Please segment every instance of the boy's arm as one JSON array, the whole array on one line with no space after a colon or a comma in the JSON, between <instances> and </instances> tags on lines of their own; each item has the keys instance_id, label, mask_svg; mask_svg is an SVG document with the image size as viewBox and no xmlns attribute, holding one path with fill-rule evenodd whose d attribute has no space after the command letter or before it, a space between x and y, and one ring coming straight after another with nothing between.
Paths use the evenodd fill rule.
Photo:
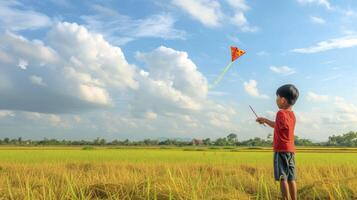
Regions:
<instances>
[{"instance_id":1,"label":"boy's arm","mask_svg":"<svg viewBox=\"0 0 357 200\"><path fill-rule=\"evenodd\" d=\"M275 127L275 122L263 117L258 117L256 120L258 123L263 124L265 123L266 124L273 128Z\"/></svg>"}]
</instances>

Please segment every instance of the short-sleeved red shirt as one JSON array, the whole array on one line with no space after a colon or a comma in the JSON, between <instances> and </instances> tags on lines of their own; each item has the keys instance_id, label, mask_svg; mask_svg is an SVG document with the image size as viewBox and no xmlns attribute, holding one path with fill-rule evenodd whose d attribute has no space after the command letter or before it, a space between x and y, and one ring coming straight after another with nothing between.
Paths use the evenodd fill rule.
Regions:
<instances>
[{"instance_id":1,"label":"short-sleeved red shirt","mask_svg":"<svg viewBox=\"0 0 357 200\"><path fill-rule=\"evenodd\" d=\"M296 120L295 116L293 111L289 110L282 110L284 109L277 111L274 130L274 139L273 143L274 151L277 152L295 152L294 137L294 132Z\"/></svg>"}]
</instances>

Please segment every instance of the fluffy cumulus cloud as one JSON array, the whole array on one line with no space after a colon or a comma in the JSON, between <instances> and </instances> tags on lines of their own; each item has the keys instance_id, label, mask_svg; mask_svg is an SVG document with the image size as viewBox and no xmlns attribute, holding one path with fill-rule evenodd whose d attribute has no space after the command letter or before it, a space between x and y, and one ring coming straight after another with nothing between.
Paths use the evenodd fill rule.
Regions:
<instances>
[{"instance_id":1,"label":"fluffy cumulus cloud","mask_svg":"<svg viewBox=\"0 0 357 200\"><path fill-rule=\"evenodd\" d=\"M246 12L250 9L245 0L228 0L228 4L232 7L234 11L234 15L231 18L231 22L232 24L237 26L244 32L255 32L259 30L259 28L255 26L251 26L248 21L245 15L245 11Z\"/></svg>"},{"instance_id":2,"label":"fluffy cumulus cloud","mask_svg":"<svg viewBox=\"0 0 357 200\"><path fill-rule=\"evenodd\" d=\"M207 94L207 81L203 75L199 72L195 64L188 58L188 53L181 51L177 51L173 49L162 46L149 53L138 53L137 58L142 61L146 64L149 71L149 77L154 80L160 80L187 95L201 99L206 98Z\"/></svg>"},{"instance_id":3,"label":"fluffy cumulus cloud","mask_svg":"<svg viewBox=\"0 0 357 200\"><path fill-rule=\"evenodd\" d=\"M244 88L247 93L251 96L258 98L265 99L269 99L269 97L267 95L263 94L261 94L258 90L257 86L258 84L256 80L249 80L248 82L244 82Z\"/></svg>"},{"instance_id":4,"label":"fluffy cumulus cloud","mask_svg":"<svg viewBox=\"0 0 357 200\"><path fill-rule=\"evenodd\" d=\"M145 131L164 132L169 129L171 133L186 133L189 129L208 132L235 131L239 128L234 119L237 113L233 105L223 106L208 99L208 85L206 79L186 52L162 46L147 52L137 52L136 57L141 66L128 63L121 49L108 43L103 36L89 31L83 26L73 23L62 22L53 26L48 32L45 40L30 40L15 33L7 32L0 36L0 54L4 59L0 59L0 109L2 118L7 119L12 116L17 116L17 120L26 120L30 123L44 123L40 126L50 125L61 130L67 130L78 126L85 126L82 130L95 131L100 126L108 133L124 132L137 133ZM23 67L19 67L19 60L26 61Z\"/></svg>"},{"instance_id":5,"label":"fluffy cumulus cloud","mask_svg":"<svg viewBox=\"0 0 357 200\"><path fill-rule=\"evenodd\" d=\"M178 51L162 46L150 52L146 53L138 52L136 56L138 60L143 62L146 66L147 71L141 70L139 72L137 78L140 84L138 90L133 93L134 97L130 103L132 108L136 112L145 112L148 107L152 111L158 113L188 111L200 110L202 102L206 99L207 93L207 82L204 76L197 70L196 66L188 57L187 53Z\"/></svg>"},{"instance_id":6,"label":"fluffy cumulus cloud","mask_svg":"<svg viewBox=\"0 0 357 200\"><path fill-rule=\"evenodd\" d=\"M223 17L223 14L221 10L221 6L219 2L218 1L210 0L173 0L172 3L182 9L186 12L191 15L191 17L199 21L203 24L207 26L212 27L219 26Z\"/></svg>"},{"instance_id":7,"label":"fluffy cumulus cloud","mask_svg":"<svg viewBox=\"0 0 357 200\"><path fill-rule=\"evenodd\" d=\"M102 36L88 32L87 29L74 23L68 23L64 22L56 25L48 32L46 41L34 40L31 41L21 36L11 33L6 33L0 37L2 54L6 55L8 59L1 63L1 71L6 80L10 82L11 87L6 90L1 90L0 93L5 96L1 100L1 106L5 109L25 110L37 112L46 112L50 113L63 112L68 112L99 107L113 106L112 100L109 94L112 88L118 88L122 90L129 88L134 89L138 87L138 83L134 79L135 71L135 67L127 63L120 48L112 46L104 40ZM26 60L26 70L18 71L17 63L19 59ZM18 98L23 95L27 98ZM39 88L38 86L49 86Z\"/></svg>"}]
</instances>

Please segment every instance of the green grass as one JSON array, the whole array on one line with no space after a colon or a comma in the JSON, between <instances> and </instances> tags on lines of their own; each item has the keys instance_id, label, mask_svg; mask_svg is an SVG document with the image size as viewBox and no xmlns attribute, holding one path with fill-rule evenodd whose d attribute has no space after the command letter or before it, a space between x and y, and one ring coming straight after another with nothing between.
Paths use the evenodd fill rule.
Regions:
<instances>
[{"instance_id":1,"label":"green grass","mask_svg":"<svg viewBox=\"0 0 357 200\"><path fill-rule=\"evenodd\" d=\"M229 149L220 151L208 149L204 150L200 149L199 151L192 149L192 150L172 148L173 149L116 149L100 148L92 149L91 147L89 152L80 148L56 148L35 148L17 149L0 149L0 161L3 163L34 163L71 162L122 162L145 163L173 163L171 162L190 163L219 164L272 164L272 151L249 151L245 150L239 151L232 151ZM300 165L311 164L318 165L322 164L335 165L350 164L357 165L357 153L346 153L342 150L338 153L334 149L332 153L316 153L311 150L308 152L297 152L296 157L296 162Z\"/></svg>"},{"instance_id":2,"label":"green grass","mask_svg":"<svg viewBox=\"0 0 357 200\"><path fill-rule=\"evenodd\" d=\"M114 199L272 199L279 198L279 186L273 179L272 160L273 154L270 148L251 149L247 148L227 148L185 147L181 148L169 147L163 149L159 147L142 148L134 147L127 148L91 147L0 147L0 199L91 199L95 198ZM297 151L296 158L299 194L300 199L352 199L357 198L357 149L325 148L304 148Z\"/></svg>"}]
</instances>

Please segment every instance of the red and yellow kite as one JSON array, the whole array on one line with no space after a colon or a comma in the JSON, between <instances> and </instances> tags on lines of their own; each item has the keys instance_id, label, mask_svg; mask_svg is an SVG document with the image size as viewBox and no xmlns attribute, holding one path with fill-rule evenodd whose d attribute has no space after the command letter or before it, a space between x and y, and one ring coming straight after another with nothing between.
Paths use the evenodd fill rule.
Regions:
<instances>
[{"instance_id":1,"label":"red and yellow kite","mask_svg":"<svg viewBox=\"0 0 357 200\"><path fill-rule=\"evenodd\" d=\"M233 46L231 46L231 50L232 62L233 62L237 59L244 54L245 54L245 51Z\"/></svg>"},{"instance_id":2,"label":"red and yellow kite","mask_svg":"<svg viewBox=\"0 0 357 200\"><path fill-rule=\"evenodd\" d=\"M230 68L234 61L244 54L245 54L245 51L233 46L231 46L231 60L232 60L224 69L218 77L214 80L213 85L212 85L209 87L210 89L217 85L223 78L224 76Z\"/></svg>"}]
</instances>

